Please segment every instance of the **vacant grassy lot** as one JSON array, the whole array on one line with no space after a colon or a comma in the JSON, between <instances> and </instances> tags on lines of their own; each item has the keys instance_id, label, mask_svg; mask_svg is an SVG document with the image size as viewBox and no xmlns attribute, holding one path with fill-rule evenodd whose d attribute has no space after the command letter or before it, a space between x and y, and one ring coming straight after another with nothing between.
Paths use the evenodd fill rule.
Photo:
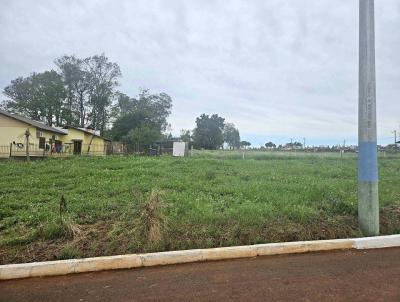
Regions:
<instances>
[{"instance_id":1,"label":"vacant grassy lot","mask_svg":"<svg viewBox=\"0 0 400 302\"><path fill-rule=\"evenodd\" d=\"M125 157L53 159L27 162L19 161L0 161L0 262L5 263L59 259L128 253L223 246L297 240L322 239L355 236L360 236L357 223L356 159L354 155L347 155L342 160L339 156L266 154L247 152L243 161L241 153L202 153L188 159L165 157L153 158ZM380 182L381 230L383 234L400 233L400 158L388 157L380 158ZM66 204L60 204L62 194Z\"/></svg>"}]
</instances>

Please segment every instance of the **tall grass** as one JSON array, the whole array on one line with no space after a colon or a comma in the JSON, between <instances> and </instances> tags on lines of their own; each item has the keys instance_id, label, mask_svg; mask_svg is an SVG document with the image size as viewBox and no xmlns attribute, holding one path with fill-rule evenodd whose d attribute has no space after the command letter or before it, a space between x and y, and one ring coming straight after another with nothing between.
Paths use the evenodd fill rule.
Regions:
<instances>
[{"instance_id":1,"label":"tall grass","mask_svg":"<svg viewBox=\"0 0 400 302\"><path fill-rule=\"evenodd\" d=\"M90 256L119 253L196 248L292 240L333 238L359 235L357 220L356 157L295 156L273 155L247 152L244 161L240 153L228 155L204 151L190 158L154 157L120 157L53 159L27 162L15 161L0 161L0 255L2 263L50 259L52 254L60 254L63 247L67 246L64 256L72 250L75 255ZM384 216L382 230L386 233L392 233L400 229L400 215L396 214L400 204L400 158L379 158L380 187L380 203ZM67 205L66 219L79 229L79 235L70 235L57 224L61 195L64 195ZM42 251L34 256L29 256L32 251ZM141 193L135 197L132 188Z\"/></svg>"}]
</instances>

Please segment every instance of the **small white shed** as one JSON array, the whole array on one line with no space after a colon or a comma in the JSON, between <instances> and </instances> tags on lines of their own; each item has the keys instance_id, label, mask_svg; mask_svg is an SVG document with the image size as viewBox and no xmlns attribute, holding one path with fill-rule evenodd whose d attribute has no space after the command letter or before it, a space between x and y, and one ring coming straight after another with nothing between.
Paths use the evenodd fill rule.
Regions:
<instances>
[{"instance_id":1,"label":"small white shed","mask_svg":"<svg viewBox=\"0 0 400 302\"><path fill-rule=\"evenodd\" d=\"M188 143L184 142L174 142L173 145L173 156L178 157L184 157L188 155Z\"/></svg>"}]
</instances>

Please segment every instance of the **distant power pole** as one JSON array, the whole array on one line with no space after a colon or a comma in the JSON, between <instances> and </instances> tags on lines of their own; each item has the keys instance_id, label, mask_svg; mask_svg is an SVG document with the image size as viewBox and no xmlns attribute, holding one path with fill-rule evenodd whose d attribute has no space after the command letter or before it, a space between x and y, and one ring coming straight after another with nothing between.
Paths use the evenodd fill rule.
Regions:
<instances>
[{"instance_id":1,"label":"distant power pole","mask_svg":"<svg viewBox=\"0 0 400 302\"><path fill-rule=\"evenodd\" d=\"M345 138L343 141L343 148L345 148L346 142Z\"/></svg>"},{"instance_id":2,"label":"distant power pole","mask_svg":"<svg viewBox=\"0 0 400 302\"><path fill-rule=\"evenodd\" d=\"M303 149L307 148L306 147L306 138L303 138Z\"/></svg>"},{"instance_id":3,"label":"distant power pole","mask_svg":"<svg viewBox=\"0 0 400 302\"><path fill-rule=\"evenodd\" d=\"M360 0L359 3L359 114L358 123L359 127L358 140L358 209L359 223L362 233L366 236L372 236L379 235L379 208L378 185L377 150L376 109L375 57L374 20L374 0Z\"/></svg>"},{"instance_id":4,"label":"distant power pole","mask_svg":"<svg viewBox=\"0 0 400 302\"><path fill-rule=\"evenodd\" d=\"M398 131L394 130L394 142L395 146L397 142L397 132Z\"/></svg>"}]
</instances>

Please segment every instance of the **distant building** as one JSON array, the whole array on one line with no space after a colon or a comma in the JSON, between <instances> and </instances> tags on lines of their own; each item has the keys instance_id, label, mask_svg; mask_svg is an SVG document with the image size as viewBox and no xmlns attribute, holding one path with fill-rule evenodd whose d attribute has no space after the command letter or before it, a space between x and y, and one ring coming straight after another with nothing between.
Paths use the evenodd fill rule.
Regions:
<instances>
[{"instance_id":1,"label":"distant building","mask_svg":"<svg viewBox=\"0 0 400 302\"><path fill-rule=\"evenodd\" d=\"M41 122L37 121L15 114L0 110L0 157L14 157L26 155L26 133L29 133L29 152L30 156L61 156L86 154L93 155L103 155L107 154L108 147L110 144L110 140L101 137L98 132L88 129L68 126L63 128L48 126Z\"/></svg>"}]
</instances>

